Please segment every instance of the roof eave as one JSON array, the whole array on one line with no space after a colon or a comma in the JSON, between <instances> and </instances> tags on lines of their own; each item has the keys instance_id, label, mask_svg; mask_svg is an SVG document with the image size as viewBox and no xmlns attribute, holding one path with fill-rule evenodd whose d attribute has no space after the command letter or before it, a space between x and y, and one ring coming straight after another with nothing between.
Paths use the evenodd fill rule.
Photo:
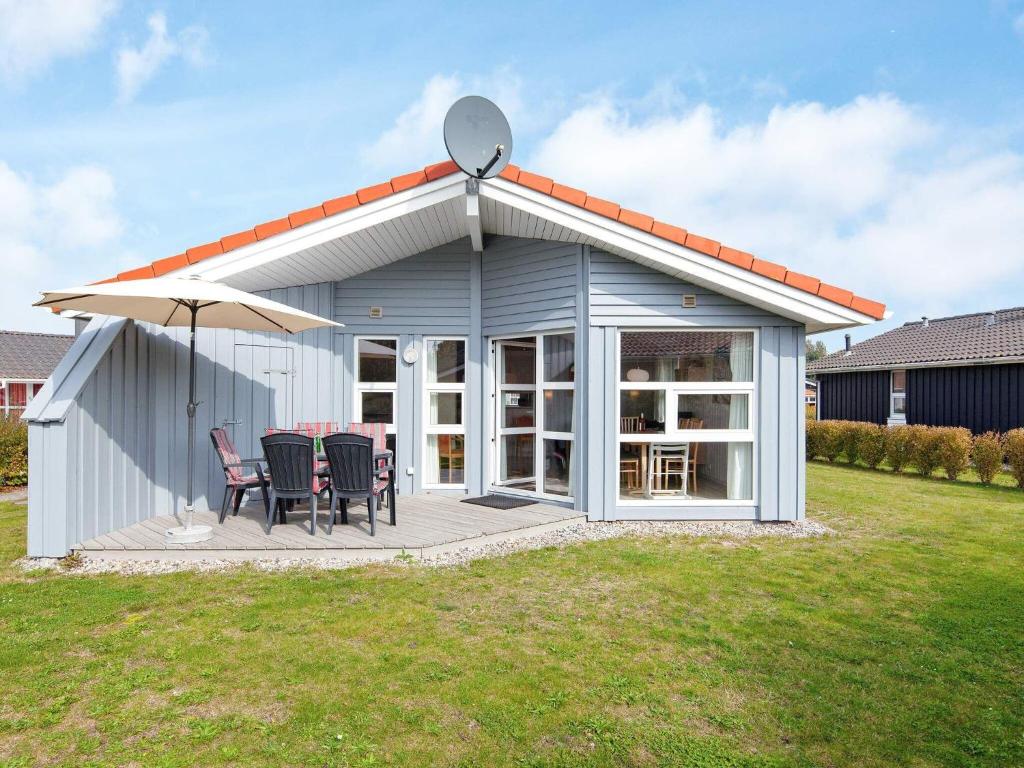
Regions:
<instances>
[{"instance_id":1,"label":"roof eave","mask_svg":"<svg viewBox=\"0 0 1024 768\"><path fill-rule=\"evenodd\" d=\"M1024 363L1024 355L933 361L903 362L893 362L877 364L845 366L840 368L808 368L806 373L816 375L865 371L879 371L947 367L972 367L989 365L1010 364Z\"/></svg>"}]
</instances>

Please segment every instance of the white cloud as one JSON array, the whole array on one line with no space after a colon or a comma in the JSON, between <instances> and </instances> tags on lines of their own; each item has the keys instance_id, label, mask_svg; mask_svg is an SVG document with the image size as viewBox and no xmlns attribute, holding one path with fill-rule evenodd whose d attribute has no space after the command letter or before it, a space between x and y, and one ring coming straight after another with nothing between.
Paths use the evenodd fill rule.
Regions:
<instances>
[{"instance_id":1,"label":"white cloud","mask_svg":"<svg viewBox=\"0 0 1024 768\"><path fill-rule=\"evenodd\" d=\"M68 323L42 310L30 307L40 291L95 278L81 260L115 244L122 230L122 224L115 208L115 192L113 180L108 172L96 166L79 166L69 169L61 178L49 185L39 184L0 162L0 258L4 271L4 280L0 282L0 328L69 331Z\"/></svg>"},{"instance_id":2,"label":"white cloud","mask_svg":"<svg viewBox=\"0 0 1024 768\"><path fill-rule=\"evenodd\" d=\"M120 102L127 103L134 99L145 84L171 59L179 57L192 66L201 66L205 63L208 34L204 27L196 26L187 27L174 36L169 35L166 17L161 11L150 16L147 22L150 32L149 38L141 48L124 47L118 52L117 69Z\"/></svg>"},{"instance_id":3,"label":"white cloud","mask_svg":"<svg viewBox=\"0 0 1024 768\"><path fill-rule=\"evenodd\" d=\"M11 83L42 71L55 59L80 54L90 49L95 43L103 23L117 7L117 0L0 0L0 73Z\"/></svg>"},{"instance_id":4,"label":"white cloud","mask_svg":"<svg viewBox=\"0 0 1024 768\"><path fill-rule=\"evenodd\" d=\"M709 104L673 109L638 119L609 97L601 97L566 116L523 164L532 170L732 245L886 302L903 317L933 306L988 307L976 298L1024 275L1024 156L1007 152L955 153L941 126L893 97L862 97L837 107L803 103L777 106L761 121L727 127Z\"/></svg>"},{"instance_id":5,"label":"white cloud","mask_svg":"<svg viewBox=\"0 0 1024 768\"><path fill-rule=\"evenodd\" d=\"M505 69L486 77L463 78L457 75L436 75L427 82L419 98L400 114L393 125L362 152L363 162L375 169L385 169L391 172L405 172L446 158L443 148L443 120L448 109L457 99L470 94L482 95L497 103L513 124L521 111L520 80Z\"/></svg>"},{"instance_id":6,"label":"white cloud","mask_svg":"<svg viewBox=\"0 0 1024 768\"><path fill-rule=\"evenodd\" d=\"M1024 13L1022 13L1016 17L1013 22L1013 29L1020 37L1024 38Z\"/></svg>"}]
</instances>

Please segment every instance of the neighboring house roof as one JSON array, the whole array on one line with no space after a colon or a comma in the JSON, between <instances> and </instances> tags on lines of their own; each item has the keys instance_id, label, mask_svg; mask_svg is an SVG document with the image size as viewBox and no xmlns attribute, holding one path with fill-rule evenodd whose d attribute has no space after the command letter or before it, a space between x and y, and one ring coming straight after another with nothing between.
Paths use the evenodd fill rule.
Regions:
<instances>
[{"instance_id":1,"label":"neighboring house roof","mask_svg":"<svg viewBox=\"0 0 1024 768\"><path fill-rule=\"evenodd\" d=\"M655 333L637 332L626 332L622 334L621 347L621 358L642 358L663 356L704 355L714 354L719 351L729 354L734 338L734 332L712 331L693 332L689 331Z\"/></svg>"},{"instance_id":2,"label":"neighboring house roof","mask_svg":"<svg viewBox=\"0 0 1024 768\"><path fill-rule=\"evenodd\" d=\"M509 165L499 174L501 178L612 220L802 291L875 319L883 319L886 305L855 295L849 291L721 244L717 241L656 220L644 214L622 208L618 204L588 195L586 192L559 184L550 179ZM436 180L457 173L458 169L453 162L447 161L361 189L352 194L326 201L320 204L224 237L219 240L190 248L181 253L119 274L102 282L137 279L160 276L219 255Z\"/></svg>"},{"instance_id":3,"label":"neighboring house roof","mask_svg":"<svg viewBox=\"0 0 1024 768\"><path fill-rule=\"evenodd\" d=\"M924 367L929 364L946 365L958 363L995 362L1024 359L1024 307L933 319L912 322L852 346L849 354L843 349L807 365L808 373L865 368Z\"/></svg>"},{"instance_id":4,"label":"neighboring house roof","mask_svg":"<svg viewBox=\"0 0 1024 768\"><path fill-rule=\"evenodd\" d=\"M50 376L58 362L66 353L74 340L74 336L12 331L0 331L0 378L9 379L45 380Z\"/></svg>"}]
</instances>

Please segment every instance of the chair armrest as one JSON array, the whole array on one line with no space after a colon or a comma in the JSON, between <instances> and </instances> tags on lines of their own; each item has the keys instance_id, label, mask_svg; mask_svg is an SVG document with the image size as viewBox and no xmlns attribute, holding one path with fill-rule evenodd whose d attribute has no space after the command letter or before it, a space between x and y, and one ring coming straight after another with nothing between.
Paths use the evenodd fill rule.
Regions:
<instances>
[{"instance_id":1,"label":"chair armrest","mask_svg":"<svg viewBox=\"0 0 1024 768\"><path fill-rule=\"evenodd\" d=\"M242 459L236 463L228 463L222 464L226 468L243 467L249 465L261 466L264 460L262 459Z\"/></svg>"},{"instance_id":2,"label":"chair armrest","mask_svg":"<svg viewBox=\"0 0 1024 768\"><path fill-rule=\"evenodd\" d=\"M380 473L392 471L395 471L395 466L392 464L388 464L386 465L379 465L376 469L377 472Z\"/></svg>"}]
</instances>

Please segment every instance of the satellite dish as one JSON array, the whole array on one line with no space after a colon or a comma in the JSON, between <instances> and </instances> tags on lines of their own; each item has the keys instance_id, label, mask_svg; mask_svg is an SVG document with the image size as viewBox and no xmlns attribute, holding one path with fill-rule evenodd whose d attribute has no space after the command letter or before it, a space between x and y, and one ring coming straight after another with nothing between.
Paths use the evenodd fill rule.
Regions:
<instances>
[{"instance_id":1,"label":"satellite dish","mask_svg":"<svg viewBox=\"0 0 1024 768\"><path fill-rule=\"evenodd\" d=\"M500 173L508 164L512 149L512 136L508 121L498 107L492 102L480 96L466 96L455 102L449 109L444 121L444 137L447 150L453 161L469 176L480 179L490 178Z\"/></svg>"}]
</instances>

